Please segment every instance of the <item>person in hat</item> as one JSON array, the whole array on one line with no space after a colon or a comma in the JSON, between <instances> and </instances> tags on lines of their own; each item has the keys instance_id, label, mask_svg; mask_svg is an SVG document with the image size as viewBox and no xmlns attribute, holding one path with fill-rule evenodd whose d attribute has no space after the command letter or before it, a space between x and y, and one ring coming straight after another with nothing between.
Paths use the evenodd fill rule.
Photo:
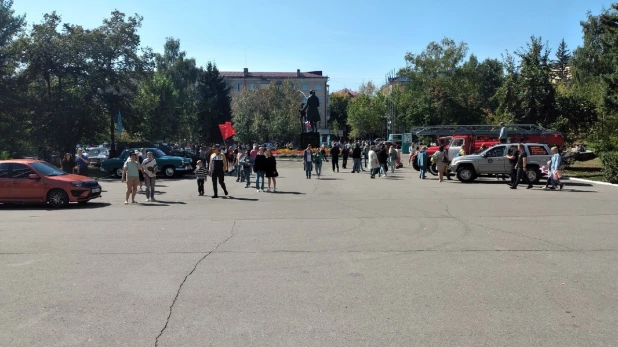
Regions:
<instances>
[{"instance_id":1,"label":"person in hat","mask_svg":"<svg viewBox=\"0 0 618 347\"><path fill-rule=\"evenodd\" d=\"M498 124L502 127L501 128L499 136L499 140L501 144L507 143L507 130L504 122L501 122Z\"/></svg>"}]
</instances>

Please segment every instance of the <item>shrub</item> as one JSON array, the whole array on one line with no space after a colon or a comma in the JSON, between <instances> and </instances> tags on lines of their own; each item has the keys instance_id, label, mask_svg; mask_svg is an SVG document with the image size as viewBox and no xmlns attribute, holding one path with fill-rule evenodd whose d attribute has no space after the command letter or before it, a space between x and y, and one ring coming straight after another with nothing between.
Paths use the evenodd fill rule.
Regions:
<instances>
[{"instance_id":1,"label":"shrub","mask_svg":"<svg viewBox=\"0 0 618 347\"><path fill-rule=\"evenodd\" d=\"M5 151L0 151L0 160L6 160L11 159L11 154L10 156L9 152Z\"/></svg>"},{"instance_id":2,"label":"shrub","mask_svg":"<svg viewBox=\"0 0 618 347\"><path fill-rule=\"evenodd\" d=\"M605 180L611 183L618 183L618 152L607 152L601 154L600 158L603 165L602 173Z\"/></svg>"}]
</instances>

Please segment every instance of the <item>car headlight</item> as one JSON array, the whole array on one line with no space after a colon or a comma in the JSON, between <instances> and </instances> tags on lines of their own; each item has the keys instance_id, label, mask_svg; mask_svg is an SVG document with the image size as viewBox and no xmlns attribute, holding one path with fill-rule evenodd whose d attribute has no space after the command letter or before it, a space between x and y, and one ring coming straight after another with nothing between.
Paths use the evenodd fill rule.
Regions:
<instances>
[{"instance_id":1,"label":"car headlight","mask_svg":"<svg viewBox=\"0 0 618 347\"><path fill-rule=\"evenodd\" d=\"M83 182L70 182L71 186L77 187L79 188L83 188L85 187Z\"/></svg>"}]
</instances>

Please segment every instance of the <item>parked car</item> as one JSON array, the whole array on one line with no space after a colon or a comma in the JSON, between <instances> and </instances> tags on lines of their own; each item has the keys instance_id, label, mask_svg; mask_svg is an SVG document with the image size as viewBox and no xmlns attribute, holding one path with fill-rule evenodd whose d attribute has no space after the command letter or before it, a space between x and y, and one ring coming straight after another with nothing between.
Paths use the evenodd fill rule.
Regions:
<instances>
[{"instance_id":1,"label":"parked car","mask_svg":"<svg viewBox=\"0 0 618 347\"><path fill-rule=\"evenodd\" d=\"M484 151L477 155L466 155L453 158L450 165L450 170L456 173L458 179L462 182L472 182L478 177L484 175L507 174L511 174L511 166L509 161L506 157L508 150L513 144L498 144ZM524 148L528 155L527 164L527 172L528 177L533 184L538 183L542 176L541 167L547 164L551 157L551 152L548 144L532 143L525 143Z\"/></svg>"},{"instance_id":2,"label":"parked car","mask_svg":"<svg viewBox=\"0 0 618 347\"><path fill-rule=\"evenodd\" d=\"M40 160L22 159L20 160L8 160L0 161L0 203L49 203L52 207L59 208L66 206L69 202L76 202L84 204L91 200L101 196L101 187L98 182L88 177L66 173L49 163Z\"/></svg>"},{"instance_id":3,"label":"parked car","mask_svg":"<svg viewBox=\"0 0 618 347\"><path fill-rule=\"evenodd\" d=\"M172 149L168 154L172 156L176 156L191 159L191 164L194 169L197 165L197 161L201 159L199 155L191 150L187 149L184 150L180 149Z\"/></svg>"},{"instance_id":4,"label":"parked car","mask_svg":"<svg viewBox=\"0 0 618 347\"><path fill-rule=\"evenodd\" d=\"M157 160L158 173L170 178L180 174L184 174L193 171L193 169L190 158L185 158L177 156L167 156L164 152L157 148L146 148L147 151L153 153L153 157ZM141 149L139 148L124 149L117 158L108 159L102 162L100 170L109 173L118 177L122 176L124 164L129 157L129 154Z\"/></svg>"},{"instance_id":5,"label":"parked car","mask_svg":"<svg viewBox=\"0 0 618 347\"><path fill-rule=\"evenodd\" d=\"M265 143L261 146L266 150L267 149L276 150L279 148L276 145L276 144L268 142L269 143Z\"/></svg>"},{"instance_id":6,"label":"parked car","mask_svg":"<svg viewBox=\"0 0 618 347\"><path fill-rule=\"evenodd\" d=\"M109 157L109 149L108 149L104 147L94 147L96 148L92 148L88 149L87 154L86 152L89 162L89 164L93 166L99 167L103 161L107 160Z\"/></svg>"}]
</instances>

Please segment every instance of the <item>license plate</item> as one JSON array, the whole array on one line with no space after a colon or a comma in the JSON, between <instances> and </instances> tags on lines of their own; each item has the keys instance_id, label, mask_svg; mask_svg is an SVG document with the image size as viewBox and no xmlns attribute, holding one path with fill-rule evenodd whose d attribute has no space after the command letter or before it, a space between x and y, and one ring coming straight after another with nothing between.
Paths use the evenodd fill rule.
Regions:
<instances>
[{"instance_id":1,"label":"license plate","mask_svg":"<svg viewBox=\"0 0 618 347\"><path fill-rule=\"evenodd\" d=\"M101 188L93 188L92 191L92 193L97 193L101 192Z\"/></svg>"}]
</instances>

